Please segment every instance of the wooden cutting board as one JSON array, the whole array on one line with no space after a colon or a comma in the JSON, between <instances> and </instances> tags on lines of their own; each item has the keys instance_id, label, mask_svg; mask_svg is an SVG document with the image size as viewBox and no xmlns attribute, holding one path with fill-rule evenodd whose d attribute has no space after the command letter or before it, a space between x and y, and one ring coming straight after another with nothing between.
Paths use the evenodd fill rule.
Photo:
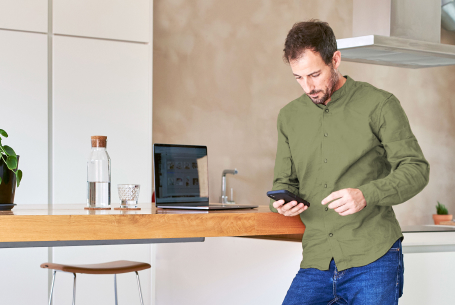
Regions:
<instances>
[{"instance_id":1,"label":"wooden cutting board","mask_svg":"<svg viewBox=\"0 0 455 305\"><path fill-rule=\"evenodd\" d=\"M443 221L439 223L441 224L439 225L446 225L455 226L455 222L453 221Z\"/></svg>"}]
</instances>

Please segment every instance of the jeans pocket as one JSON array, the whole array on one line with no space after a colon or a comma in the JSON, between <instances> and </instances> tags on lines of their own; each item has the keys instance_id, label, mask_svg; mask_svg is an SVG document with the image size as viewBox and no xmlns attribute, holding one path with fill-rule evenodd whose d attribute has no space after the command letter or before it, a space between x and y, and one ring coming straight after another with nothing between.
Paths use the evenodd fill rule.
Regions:
<instances>
[{"instance_id":1,"label":"jeans pocket","mask_svg":"<svg viewBox=\"0 0 455 305\"><path fill-rule=\"evenodd\" d=\"M389 252L398 252L400 251L402 246L401 245L401 239L398 239L391 247L389 250Z\"/></svg>"}]
</instances>

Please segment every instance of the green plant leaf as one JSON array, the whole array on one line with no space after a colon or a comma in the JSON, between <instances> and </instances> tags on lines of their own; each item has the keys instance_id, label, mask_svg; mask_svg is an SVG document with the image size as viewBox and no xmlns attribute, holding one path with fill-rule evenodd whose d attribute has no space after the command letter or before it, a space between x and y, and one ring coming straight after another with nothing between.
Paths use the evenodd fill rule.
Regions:
<instances>
[{"instance_id":1,"label":"green plant leaf","mask_svg":"<svg viewBox=\"0 0 455 305\"><path fill-rule=\"evenodd\" d=\"M14 150L10 147L6 145L4 145L3 148L7 155L16 157L17 156Z\"/></svg>"},{"instance_id":2,"label":"green plant leaf","mask_svg":"<svg viewBox=\"0 0 455 305\"><path fill-rule=\"evenodd\" d=\"M6 160L7 167L11 170L15 170L17 167L17 158L14 156L8 156Z\"/></svg>"},{"instance_id":3,"label":"green plant leaf","mask_svg":"<svg viewBox=\"0 0 455 305\"><path fill-rule=\"evenodd\" d=\"M19 170L17 171L16 172L16 180L17 186L18 188L22 179L22 172L23 171Z\"/></svg>"},{"instance_id":4,"label":"green plant leaf","mask_svg":"<svg viewBox=\"0 0 455 305\"><path fill-rule=\"evenodd\" d=\"M0 185L2 182L2 178L0 176Z\"/></svg>"},{"instance_id":5,"label":"green plant leaf","mask_svg":"<svg viewBox=\"0 0 455 305\"><path fill-rule=\"evenodd\" d=\"M0 135L4 136L6 139L8 136L8 134L2 129L0 129Z\"/></svg>"},{"instance_id":6,"label":"green plant leaf","mask_svg":"<svg viewBox=\"0 0 455 305\"><path fill-rule=\"evenodd\" d=\"M437 213L439 215L448 215L448 211L446 207L438 201L438 203L436 207Z\"/></svg>"}]
</instances>

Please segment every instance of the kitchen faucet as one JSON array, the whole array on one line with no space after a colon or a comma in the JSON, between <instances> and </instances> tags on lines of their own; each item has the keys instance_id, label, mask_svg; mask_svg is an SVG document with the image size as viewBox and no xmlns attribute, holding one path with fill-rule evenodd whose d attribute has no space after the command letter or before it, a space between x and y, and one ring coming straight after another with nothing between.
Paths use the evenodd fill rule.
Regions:
<instances>
[{"instance_id":1,"label":"kitchen faucet","mask_svg":"<svg viewBox=\"0 0 455 305\"><path fill-rule=\"evenodd\" d=\"M224 204L228 202L228 197L226 194L226 175L229 174L235 175L239 173L238 172L237 169L231 170L230 170L227 169L222 172L222 176L221 193L220 202Z\"/></svg>"}]
</instances>

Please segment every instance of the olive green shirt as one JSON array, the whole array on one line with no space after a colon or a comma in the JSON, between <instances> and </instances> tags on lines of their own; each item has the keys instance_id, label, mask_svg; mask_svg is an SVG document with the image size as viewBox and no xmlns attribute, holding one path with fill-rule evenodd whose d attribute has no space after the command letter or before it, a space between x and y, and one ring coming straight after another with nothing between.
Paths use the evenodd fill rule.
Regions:
<instances>
[{"instance_id":1,"label":"olive green shirt","mask_svg":"<svg viewBox=\"0 0 455 305\"><path fill-rule=\"evenodd\" d=\"M273 190L287 190L310 202L311 207L299 215L306 228L302 239L303 257L300 267L328 270L331 259L334 259L339 271L349 268L363 266L375 261L387 252L397 239L402 238L402 232L391 206L405 202L420 192L429 182L429 164L424 157L417 140L411 130L407 117L398 100L394 95L364 82L355 81L346 75L347 80L343 86L332 95L331 100L327 105L315 105L306 94L291 102L281 109L277 121L278 139L277 152L274 173ZM356 213L342 217L327 205L322 205L321 201L333 192L348 188L359 188L366 199L367 207ZM272 205L272 199L269 208L274 212L278 212Z\"/></svg>"}]
</instances>

